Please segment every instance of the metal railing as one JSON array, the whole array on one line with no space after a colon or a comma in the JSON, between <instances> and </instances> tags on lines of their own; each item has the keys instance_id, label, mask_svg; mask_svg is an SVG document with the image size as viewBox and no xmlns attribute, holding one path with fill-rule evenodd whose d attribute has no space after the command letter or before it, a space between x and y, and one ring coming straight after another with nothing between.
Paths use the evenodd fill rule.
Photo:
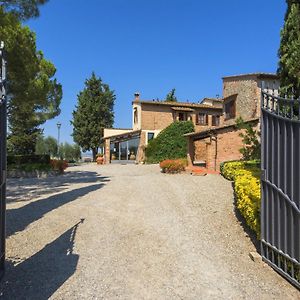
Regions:
<instances>
[{"instance_id":1,"label":"metal railing","mask_svg":"<svg viewBox=\"0 0 300 300\"><path fill-rule=\"evenodd\" d=\"M262 191L261 214L261 246L262 258L270 265L300 289L300 104L300 99L296 99L284 97L280 97L278 93L262 90L261 110L262 114L261 122L262 162L262 170L261 187Z\"/></svg>"}]
</instances>

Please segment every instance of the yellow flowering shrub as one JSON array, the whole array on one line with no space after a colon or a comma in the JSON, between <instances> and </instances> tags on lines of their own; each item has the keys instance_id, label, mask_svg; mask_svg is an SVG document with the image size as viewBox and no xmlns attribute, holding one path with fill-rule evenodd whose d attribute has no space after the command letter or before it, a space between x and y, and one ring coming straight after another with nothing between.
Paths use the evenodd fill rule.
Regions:
<instances>
[{"instance_id":1,"label":"yellow flowering shrub","mask_svg":"<svg viewBox=\"0 0 300 300\"><path fill-rule=\"evenodd\" d=\"M224 177L230 180L234 180L234 189L236 196L236 204L238 209L242 215L245 219L247 224L250 228L256 232L258 239L260 236L260 206L261 202L260 187L260 170L257 162L248 162L241 161L237 162L229 162L222 164L221 171Z\"/></svg>"}]
</instances>

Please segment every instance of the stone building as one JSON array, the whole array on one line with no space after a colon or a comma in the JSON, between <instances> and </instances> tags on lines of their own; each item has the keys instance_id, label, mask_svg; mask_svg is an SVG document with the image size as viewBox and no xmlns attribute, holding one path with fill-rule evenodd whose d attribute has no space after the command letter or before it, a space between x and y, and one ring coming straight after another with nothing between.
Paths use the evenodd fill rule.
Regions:
<instances>
[{"instance_id":1,"label":"stone building","mask_svg":"<svg viewBox=\"0 0 300 300\"><path fill-rule=\"evenodd\" d=\"M256 73L223 77L223 98L204 98L200 103L170 102L154 100L148 101L140 99L140 94L136 93L132 105L132 129L105 129L103 138L105 158L105 163L118 162L134 162L138 163L144 161L144 150L150 140L154 138L165 128L175 121L182 121L191 120L195 126L195 133L187 134L188 144L187 156L190 165L201 165L212 170L219 170L219 166L222 161L232 160L242 158L239 150L242 146L242 141L239 135L241 131L236 129L236 119L241 116L245 121L250 123L254 126L259 127L261 88L263 83L270 88L277 91L279 87L278 75L265 73Z\"/></svg>"},{"instance_id":2,"label":"stone building","mask_svg":"<svg viewBox=\"0 0 300 300\"><path fill-rule=\"evenodd\" d=\"M268 87L273 92L278 92L279 86L279 81L277 75L266 73L257 73L253 74L247 74L223 77L223 116L223 124L217 127L199 131L185 135L188 139L188 160L190 165L200 165L204 166L208 169L218 171L221 162L231 160L237 160L241 158L240 150L243 145L240 135L242 131L237 129L235 125L237 117L242 117L245 122L248 122L257 129L259 128L261 89L262 86Z\"/></svg>"},{"instance_id":3,"label":"stone building","mask_svg":"<svg viewBox=\"0 0 300 300\"><path fill-rule=\"evenodd\" d=\"M150 140L154 138L165 128L175 121L184 121L191 120L194 124L196 131L200 131L205 129L214 128L223 124L223 110L222 105L215 106L210 104L178 102L170 102L154 100L146 101L140 99L140 94L136 93L135 98L132 103L132 129L105 129L103 140L105 145L104 150L106 163L115 162L142 162L144 159L144 150Z\"/></svg>"}]
</instances>

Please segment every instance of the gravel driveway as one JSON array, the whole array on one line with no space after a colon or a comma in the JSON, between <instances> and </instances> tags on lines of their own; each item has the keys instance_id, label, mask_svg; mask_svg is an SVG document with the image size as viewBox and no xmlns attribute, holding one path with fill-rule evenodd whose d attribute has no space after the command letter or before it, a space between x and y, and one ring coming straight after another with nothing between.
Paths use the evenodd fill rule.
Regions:
<instances>
[{"instance_id":1,"label":"gravel driveway","mask_svg":"<svg viewBox=\"0 0 300 300\"><path fill-rule=\"evenodd\" d=\"M261 262L253 262L249 257L249 251L256 251L253 243L235 216L231 184L220 176L212 175L201 177L186 175L168 175L160 173L158 166L117 165L101 166L92 164L69 168L64 176L44 179L8 180L7 241L7 272L1 283L1 299L206 299L300 299L300 293L269 267Z\"/></svg>"}]
</instances>

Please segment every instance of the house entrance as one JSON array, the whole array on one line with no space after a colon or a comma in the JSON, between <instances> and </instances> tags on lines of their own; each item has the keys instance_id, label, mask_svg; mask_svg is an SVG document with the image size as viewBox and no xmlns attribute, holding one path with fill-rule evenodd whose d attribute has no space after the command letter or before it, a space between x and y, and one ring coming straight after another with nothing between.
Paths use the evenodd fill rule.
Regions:
<instances>
[{"instance_id":1,"label":"house entrance","mask_svg":"<svg viewBox=\"0 0 300 300\"><path fill-rule=\"evenodd\" d=\"M136 159L137 152L140 140L139 137L135 137L127 140L119 141L115 141L111 142L110 147L110 159L112 163L134 163Z\"/></svg>"}]
</instances>

